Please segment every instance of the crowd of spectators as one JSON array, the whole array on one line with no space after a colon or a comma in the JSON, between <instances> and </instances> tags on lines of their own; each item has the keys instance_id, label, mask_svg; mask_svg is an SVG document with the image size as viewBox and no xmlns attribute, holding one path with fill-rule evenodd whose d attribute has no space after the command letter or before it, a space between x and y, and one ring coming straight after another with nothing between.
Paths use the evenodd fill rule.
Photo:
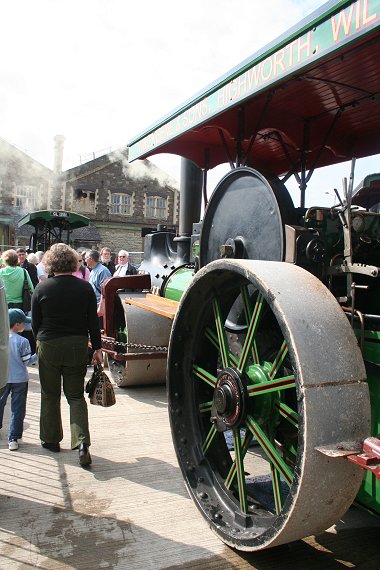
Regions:
<instances>
[{"instance_id":1,"label":"crowd of spectators","mask_svg":"<svg viewBox=\"0 0 380 570\"><path fill-rule=\"evenodd\" d=\"M81 466L89 466L92 460L89 452L90 440L87 407L84 397L84 381L90 357L91 364L102 364L101 337L102 319L99 315L102 287L110 278L137 274L137 268L130 263L128 251L119 250L116 263L112 258L111 248L105 247L99 252L93 249L77 252L67 245L61 243L53 245L47 252L28 253L25 247L0 252L0 289L5 292L4 312L8 309L9 327L9 367L4 367L4 377L0 379L0 430L2 426L4 409L9 395L11 399L11 422L8 437L8 444L11 451L17 450L22 436L26 405L28 380L27 366L38 361L41 390L40 437L42 446L52 452L59 452L63 435L60 408L61 391L62 387L70 409L71 447L79 450L79 462ZM32 294L31 311L26 310L23 301L23 290L26 286ZM87 351L89 338L93 349Z\"/></svg>"}]
</instances>

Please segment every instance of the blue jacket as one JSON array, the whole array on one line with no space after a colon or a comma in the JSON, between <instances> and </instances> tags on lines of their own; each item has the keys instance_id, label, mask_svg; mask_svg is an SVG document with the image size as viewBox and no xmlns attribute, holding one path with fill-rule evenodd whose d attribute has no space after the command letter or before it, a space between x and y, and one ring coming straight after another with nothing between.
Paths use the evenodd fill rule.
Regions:
<instances>
[{"instance_id":1,"label":"blue jacket","mask_svg":"<svg viewBox=\"0 0 380 570\"><path fill-rule=\"evenodd\" d=\"M98 305L101 297L101 287L105 280L112 277L111 273L102 263L98 263L90 272L89 282L92 286L94 290L96 297Z\"/></svg>"},{"instance_id":2,"label":"blue jacket","mask_svg":"<svg viewBox=\"0 0 380 570\"><path fill-rule=\"evenodd\" d=\"M9 345L10 359L9 366L8 383L14 383L27 382L29 378L27 369L27 365L36 362L37 358L36 354L32 355L29 341L25 338L14 332L10 332L9 337Z\"/></svg>"}]
</instances>

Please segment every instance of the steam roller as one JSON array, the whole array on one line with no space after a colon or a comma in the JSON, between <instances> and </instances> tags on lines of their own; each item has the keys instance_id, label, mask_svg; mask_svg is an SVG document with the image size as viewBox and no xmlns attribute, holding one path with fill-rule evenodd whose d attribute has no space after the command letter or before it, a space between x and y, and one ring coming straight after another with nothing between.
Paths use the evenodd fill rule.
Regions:
<instances>
[{"instance_id":1,"label":"steam roller","mask_svg":"<svg viewBox=\"0 0 380 570\"><path fill-rule=\"evenodd\" d=\"M192 234L192 251L200 253L193 266L184 264L171 267L155 295L147 294L141 300L141 312L133 311L121 293L117 295L123 304L128 341L157 344L169 341L167 360L167 384L170 424L178 461L189 493L209 525L226 544L241 550L253 551L283 544L323 531L341 517L355 499L362 481L362 471L342 455L332 457L325 449L339 449L343 445L354 446L370 435L370 403L365 367L354 331L336 298L317 273L322 266L313 248L311 258L300 256L316 233L306 228L295 245L287 228L296 228L305 212L295 208L285 187L275 178L265 177L253 169L244 167L232 170L218 184L208 204L199 234ZM133 372L135 384L140 373L142 382L147 381L146 364L141 361ZM306 268L294 263L284 263L291 252L305 262ZM123 367L121 385L128 385L131 361ZM148 302L156 303L155 309L158 329L154 330L152 315L147 308ZM165 310L173 303L171 317L157 315L160 302ZM164 380L166 359L162 358L160 371ZM139 305L140 294L136 294L135 307Z\"/></svg>"},{"instance_id":2,"label":"steam roller","mask_svg":"<svg viewBox=\"0 0 380 570\"><path fill-rule=\"evenodd\" d=\"M337 523L354 501L375 514L380 515L380 408L379 404L380 336L380 173L369 175L354 189L355 160L379 153L379 138L374 134L380 119L378 100L380 29L379 2L328 2L295 27L208 86L132 140L129 146L130 160L145 159L161 152L181 155L179 230L175 259L194 264L194 275L182 292L171 329L167 358L167 395L172 438L185 485L198 510L218 537L234 549L256 552L318 534ZM326 191L334 189L334 206L306 206L306 190L315 170L351 160L350 178L343 178L340 193L334 180L326 181ZM195 211L202 198L207 202L207 171L229 162L231 170L217 185L208 202L202 221ZM284 184L293 177L300 189L299 206L295 207ZM297 44L303 54L285 63Z\"/></svg>"}]
</instances>

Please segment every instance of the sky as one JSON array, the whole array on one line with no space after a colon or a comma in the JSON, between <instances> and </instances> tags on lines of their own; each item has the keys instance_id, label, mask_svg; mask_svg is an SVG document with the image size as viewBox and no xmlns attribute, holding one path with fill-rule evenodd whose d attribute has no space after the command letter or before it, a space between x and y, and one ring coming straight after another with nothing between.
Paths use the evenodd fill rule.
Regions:
<instances>
[{"instance_id":1,"label":"sky","mask_svg":"<svg viewBox=\"0 0 380 570\"><path fill-rule=\"evenodd\" d=\"M324 3L316 0L197 0L185 3L173 0L134 2L126 0L12 0L0 4L0 137L15 145L46 166L53 168L54 136L58 134L65 136L63 170L112 150L123 147L135 136L229 70L284 32ZM349 177L350 165L346 163L326 174L325 169L313 175L307 191L307 205L330 205L334 202L333 187L341 188L343 176ZM161 155L150 160L179 181L180 159L171 155ZM355 176L355 183L363 179L366 174L379 171L377 158L358 160ZM210 191L229 168L225 166L212 170L208 178ZM294 181L286 184L298 206L298 192Z\"/></svg>"}]
</instances>

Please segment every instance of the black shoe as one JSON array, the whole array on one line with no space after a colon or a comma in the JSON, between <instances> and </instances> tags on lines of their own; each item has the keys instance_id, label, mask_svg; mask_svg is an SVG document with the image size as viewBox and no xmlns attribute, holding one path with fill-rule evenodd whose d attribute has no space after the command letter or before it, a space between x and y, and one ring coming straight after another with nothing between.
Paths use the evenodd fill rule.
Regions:
<instances>
[{"instance_id":1,"label":"black shoe","mask_svg":"<svg viewBox=\"0 0 380 570\"><path fill-rule=\"evenodd\" d=\"M81 466L87 466L91 464L92 462L91 456L88 447L88 445L82 442L79 446L79 462Z\"/></svg>"},{"instance_id":2,"label":"black shoe","mask_svg":"<svg viewBox=\"0 0 380 570\"><path fill-rule=\"evenodd\" d=\"M60 452L60 443L56 442L58 443L41 442L42 447L49 450L53 452Z\"/></svg>"}]
</instances>

